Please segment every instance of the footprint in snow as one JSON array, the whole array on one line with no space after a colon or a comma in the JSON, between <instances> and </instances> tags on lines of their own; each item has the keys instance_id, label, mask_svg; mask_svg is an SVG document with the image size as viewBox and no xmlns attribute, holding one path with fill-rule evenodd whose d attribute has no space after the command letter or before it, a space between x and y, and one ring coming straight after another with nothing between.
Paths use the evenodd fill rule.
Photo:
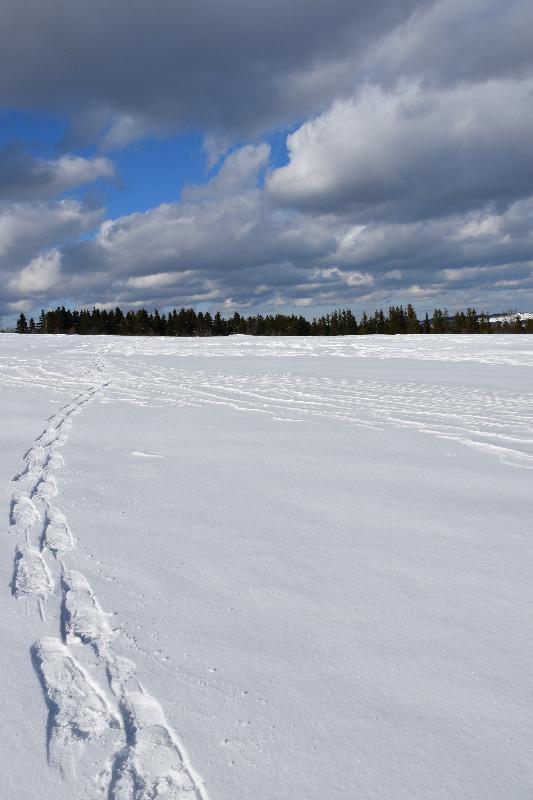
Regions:
<instances>
[{"instance_id":1,"label":"footprint in snow","mask_svg":"<svg viewBox=\"0 0 533 800\"><path fill-rule=\"evenodd\" d=\"M17 525L27 530L39 522L41 518L37 509L28 495L22 492L16 492L12 499L10 519L12 525Z\"/></svg>"},{"instance_id":2,"label":"footprint in snow","mask_svg":"<svg viewBox=\"0 0 533 800\"><path fill-rule=\"evenodd\" d=\"M63 628L67 642L77 638L84 644L91 644L96 650L108 644L112 637L112 631L107 620L111 615L102 610L86 578L79 572L71 571L63 579L65 590L63 601Z\"/></svg>"},{"instance_id":3,"label":"footprint in snow","mask_svg":"<svg viewBox=\"0 0 533 800\"><path fill-rule=\"evenodd\" d=\"M117 756L113 771L113 777L109 790L109 800L129 800L133 797L143 800L162 797L166 800L205 800L206 796L200 780L188 763L188 759L176 736L167 723L160 705L152 696L139 692L133 692L125 698L123 711L128 745Z\"/></svg>"},{"instance_id":4,"label":"footprint in snow","mask_svg":"<svg viewBox=\"0 0 533 800\"><path fill-rule=\"evenodd\" d=\"M53 578L40 552L34 548L29 546L23 549L17 549L15 556L13 573L12 590L13 594L18 597L24 595L31 595L42 598L53 589Z\"/></svg>"},{"instance_id":5,"label":"footprint in snow","mask_svg":"<svg viewBox=\"0 0 533 800\"><path fill-rule=\"evenodd\" d=\"M37 642L31 649L33 663L39 677L49 712L48 729L48 755L49 763L59 768L63 775L71 768L73 757L79 754L85 744L105 734L110 728L120 728L120 721L108 702L102 691L68 649L60 640L52 637L45 637Z\"/></svg>"},{"instance_id":6,"label":"footprint in snow","mask_svg":"<svg viewBox=\"0 0 533 800\"><path fill-rule=\"evenodd\" d=\"M46 525L43 536L42 543L42 547L46 547L56 556L74 549L74 542L71 531L63 514L56 508L49 506L46 515Z\"/></svg>"}]
</instances>

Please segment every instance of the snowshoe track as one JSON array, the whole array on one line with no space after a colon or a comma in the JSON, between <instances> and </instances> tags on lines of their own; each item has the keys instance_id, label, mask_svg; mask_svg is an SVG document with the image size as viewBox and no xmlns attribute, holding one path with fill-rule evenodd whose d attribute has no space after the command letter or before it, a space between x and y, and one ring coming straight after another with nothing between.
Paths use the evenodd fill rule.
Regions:
<instances>
[{"instance_id":1,"label":"snowshoe track","mask_svg":"<svg viewBox=\"0 0 533 800\"><path fill-rule=\"evenodd\" d=\"M43 636L30 647L31 657L48 709L47 742L48 764L60 770L63 777L75 780L76 766L86 749L96 742L103 744L108 766L96 779L108 800L208 800L202 782L194 771L178 738L166 721L163 711L155 698L130 686L136 671L135 664L113 651L114 633L109 623L110 615L102 609L88 580L80 572L68 568L64 561L75 548L75 538L56 500L60 493L54 473L64 467L64 461L57 449L66 443L74 418L109 382L102 381L103 361L97 356L93 368L81 377L95 383L47 419L47 426L24 455L22 470L14 477L10 511L10 528L17 540L13 565L12 593L15 598L33 599L44 623L43 601L53 594L58 609L57 636ZM73 648L88 647L97 661L92 667L85 666L76 658ZM100 673L109 684L104 690L92 672Z\"/></svg>"},{"instance_id":2,"label":"snowshoe track","mask_svg":"<svg viewBox=\"0 0 533 800\"><path fill-rule=\"evenodd\" d=\"M45 526L41 540L41 547L49 549L55 557L59 556L74 549L75 545L73 537L67 522L63 514L53 506L49 504L47 509Z\"/></svg>"},{"instance_id":3,"label":"snowshoe track","mask_svg":"<svg viewBox=\"0 0 533 800\"><path fill-rule=\"evenodd\" d=\"M28 494L21 492L17 492L12 496L10 519L12 526L15 526L24 533L40 522L41 518L38 511Z\"/></svg>"},{"instance_id":4,"label":"snowshoe track","mask_svg":"<svg viewBox=\"0 0 533 800\"><path fill-rule=\"evenodd\" d=\"M17 548L14 563L12 589L13 594L17 597L24 595L32 595L36 597L41 598L53 590L54 584L51 573L41 553L36 549L28 545L26 548L22 549Z\"/></svg>"},{"instance_id":5,"label":"snowshoe track","mask_svg":"<svg viewBox=\"0 0 533 800\"><path fill-rule=\"evenodd\" d=\"M66 642L77 639L84 644L91 644L98 654L111 641L112 631L108 623L109 615L102 610L87 580L81 573L72 571L63 578L64 591L63 596L62 626Z\"/></svg>"},{"instance_id":6,"label":"snowshoe track","mask_svg":"<svg viewBox=\"0 0 533 800\"><path fill-rule=\"evenodd\" d=\"M110 800L152 800L152 798L164 798L168 800L202 800L205 795L182 747L167 723L162 710L156 699L145 693L133 692L125 700L123 711L126 729L127 744L125 749L117 754L113 767L109 795Z\"/></svg>"},{"instance_id":7,"label":"snowshoe track","mask_svg":"<svg viewBox=\"0 0 533 800\"><path fill-rule=\"evenodd\" d=\"M49 712L47 745L49 763L58 767L63 774L70 772L73 766L72 761L88 742L103 735L109 728L119 728L121 724L119 717L111 707L104 694L100 688L60 639L45 637L34 644L31 650L33 662L41 683Z\"/></svg>"}]
</instances>

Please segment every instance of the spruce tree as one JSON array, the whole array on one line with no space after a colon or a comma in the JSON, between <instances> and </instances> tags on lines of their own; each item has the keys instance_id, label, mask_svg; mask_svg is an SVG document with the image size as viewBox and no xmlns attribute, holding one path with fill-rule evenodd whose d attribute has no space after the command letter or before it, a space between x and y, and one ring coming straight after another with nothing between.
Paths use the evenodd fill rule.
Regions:
<instances>
[{"instance_id":1,"label":"spruce tree","mask_svg":"<svg viewBox=\"0 0 533 800\"><path fill-rule=\"evenodd\" d=\"M37 332L43 334L47 332L47 321L44 309L42 309L40 313L37 325Z\"/></svg>"},{"instance_id":2,"label":"spruce tree","mask_svg":"<svg viewBox=\"0 0 533 800\"><path fill-rule=\"evenodd\" d=\"M23 334L28 333L28 324L25 316L22 312L17 320L16 327L16 332Z\"/></svg>"},{"instance_id":3,"label":"spruce tree","mask_svg":"<svg viewBox=\"0 0 533 800\"><path fill-rule=\"evenodd\" d=\"M412 305L408 303L407 310L407 333L416 334L420 333L420 325L415 311Z\"/></svg>"}]
</instances>

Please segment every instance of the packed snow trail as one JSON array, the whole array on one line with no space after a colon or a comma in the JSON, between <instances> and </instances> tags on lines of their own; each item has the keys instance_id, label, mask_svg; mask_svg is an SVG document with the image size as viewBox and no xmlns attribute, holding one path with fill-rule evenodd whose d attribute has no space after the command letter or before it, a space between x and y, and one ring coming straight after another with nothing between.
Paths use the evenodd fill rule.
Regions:
<instances>
[{"instance_id":1,"label":"packed snow trail","mask_svg":"<svg viewBox=\"0 0 533 800\"><path fill-rule=\"evenodd\" d=\"M33 602L44 624L48 601L52 595L55 599L57 636L42 636L28 648L48 708L47 747L49 765L58 769L64 778L76 782L76 764L91 743L101 739L105 747L100 751L101 767L93 777L100 796L115 800L208 800L202 781L193 768L181 742L168 724L157 700L145 691L137 679L135 663L115 653L113 646L114 632L109 624L110 615L103 611L86 577L67 566L68 554L75 549L75 538L58 504L59 490L55 474L64 467L64 459L58 451L66 442L76 416L110 383L102 379L105 368L101 357L97 355L93 368L81 376L93 384L48 419L46 427L23 457L24 466L14 478L10 510L11 532L16 538L11 589L15 598ZM92 670L81 663L79 648L90 647L97 661ZM107 678L110 696L92 673L99 669Z\"/></svg>"}]
</instances>

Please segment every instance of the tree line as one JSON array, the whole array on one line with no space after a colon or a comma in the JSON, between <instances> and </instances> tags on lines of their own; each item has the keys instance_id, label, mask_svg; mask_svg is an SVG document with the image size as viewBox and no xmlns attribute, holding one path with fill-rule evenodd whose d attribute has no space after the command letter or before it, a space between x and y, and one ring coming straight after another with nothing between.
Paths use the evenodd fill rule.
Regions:
<instances>
[{"instance_id":1,"label":"tree line","mask_svg":"<svg viewBox=\"0 0 533 800\"><path fill-rule=\"evenodd\" d=\"M449 315L447 309L435 309L431 317L427 314L420 320L410 303L405 309L402 305L389 307L386 313L381 309L369 316L365 311L358 321L350 309L340 309L310 320L301 315L285 314L244 316L236 312L226 319L218 311L214 314L183 308L160 314L157 309L152 312L142 309L124 312L118 307L108 310L98 308L74 310L67 309L63 306L47 311L42 310L37 320L29 319L21 312L16 325L16 333L27 334L130 335L141 336L225 336L235 334L262 336L323 336L379 334L412 334L533 333L533 319L521 320L518 315L498 322L491 321L488 314L472 308Z\"/></svg>"}]
</instances>

